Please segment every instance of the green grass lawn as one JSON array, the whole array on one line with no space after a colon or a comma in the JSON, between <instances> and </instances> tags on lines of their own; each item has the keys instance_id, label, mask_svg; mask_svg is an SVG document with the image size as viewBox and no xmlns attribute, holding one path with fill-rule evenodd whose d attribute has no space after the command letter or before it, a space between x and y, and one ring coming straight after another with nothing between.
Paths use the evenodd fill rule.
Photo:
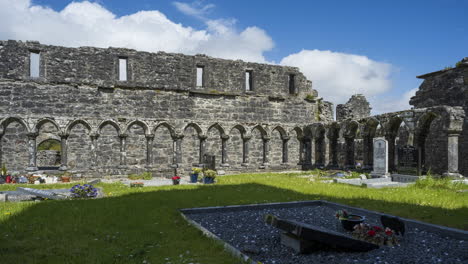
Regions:
<instances>
[{"instance_id":1,"label":"green grass lawn","mask_svg":"<svg viewBox=\"0 0 468 264\"><path fill-rule=\"evenodd\" d=\"M267 174L244 174L219 177L216 185L177 186L130 188L120 184L98 184L107 194L107 198L91 200L73 200L9 203L0 203L0 263L180 263L227 264L240 262L224 251L219 243L205 237L196 229L185 222L179 214L178 209L196 207L322 199L451 227L468 230L468 193L456 191L465 187L429 182L406 188L368 189L346 185L321 183L293 174ZM2 185L0 191L14 189L18 186ZM34 187L51 188L51 186L40 185ZM69 185L59 185L60 188L73 186Z\"/></svg>"}]
</instances>

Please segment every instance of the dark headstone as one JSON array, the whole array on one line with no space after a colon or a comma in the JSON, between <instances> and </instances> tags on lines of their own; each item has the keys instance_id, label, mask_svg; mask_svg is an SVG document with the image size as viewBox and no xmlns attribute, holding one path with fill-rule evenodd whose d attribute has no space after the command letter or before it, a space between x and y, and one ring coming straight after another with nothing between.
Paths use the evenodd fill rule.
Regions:
<instances>
[{"instance_id":1,"label":"dark headstone","mask_svg":"<svg viewBox=\"0 0 468 264\"><path fill-rule=\"evenodd\" d=\"M418 168L418 152L416 148L414 146L406 145L407 146L402 146L397 149L398 159L398 169L400 172L404 172L408 173L413 171L416 172Z\"/></svg>"},{"instance_id":2,"label":"dark headstone","mask_svg":"<svg viewBox=\"0 0 468 264\"><path fill-rule=\"evenodd\" d=\"M387 227L391 229L396 233L394 234L400 235L398 234L404 235L405 231L405 226L404 222L397 217L382 215L381 218L381 222L385 229Z\"/></svg>"},{"instance_id":3,"label":"dark headstone","mask_svg":"<svg viewBox=\"0 0 468 264\"><path fill-rule=\"evenodd\" d=\"M290 244L292 239L298 240L298 244L292 247L295 249L300 248L299 252L303 252L313 250L314 245L319 245L318 248L322 248L324 245L330 247L344 250L364 252L379 248L379 246L365 241L359 240L338 232L320 227L298 222L293 220L281 219L271 215L265 215L265 222L270 225L288 233L287 239L282 239ZM304 247L306 244L299 244L302 240L310 243L310 247Z\"/></svg>"}]
</instances>

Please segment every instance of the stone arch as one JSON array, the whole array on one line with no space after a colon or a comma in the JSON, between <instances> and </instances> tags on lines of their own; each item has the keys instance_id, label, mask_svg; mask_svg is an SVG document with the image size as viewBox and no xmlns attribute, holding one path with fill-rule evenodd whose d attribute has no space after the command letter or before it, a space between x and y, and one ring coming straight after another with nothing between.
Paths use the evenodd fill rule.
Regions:
<instances>
[{"instance_id":1,"label":"stone arch","mask_svg":"<svg viewBox=\"0 0 468 264\"><path fill-rule=\"evenodd\" d=\"M61 128L53 119L49 118L42 118L37 121L34 127L34 131L37 132L41 129L42 126L48 123L49 123L56 128L58 134L61 134Z\"/></svg>"},{"instance_id":2,"label":"stone arch","mask_svg":"<svg viewBox=\"0 0 468 264\"><path fill-rule=\"evenodd\" d=\"M231 168L235 170L235 169L239 169L242 167L243 159L243 139L247 132L244 126L238 124L231 128L229 132L229 139L227 143L227 155L228 159L227 161Z\"/></svg>"},{"instance_id":3,"label":"stone arch","mask_svg":"<svg viewBox=\"0 0 468 264\"><path fill-rule=\"evenodd\" d=\"M61 159L62 151L61 140L60 135L62 134L60 128L57 123L53 120L49 118L43 118L38 121L34 126L34 130L37 134L36 143L36 163L39 168L44 167L56 167L57 170L61 164ZM49 142L53 144L43 144L45 142Z\"/></svg>"},{"instance_id":4,"label":"stone arch","mask_svg":"<svg viewBox=\"0 0 468 264\"><path fill-rule=\"evenodd\" d=\"M130 128L133 126L137 125L141 127L144 131L145 136L146 135L149 134L149 125L144 122L140 120L134 120L130 122L126 125L126 126L125 130L123 134L127 134L128 133Z\"/></svg>"},{"instance_id":5,"label":"stone arch","mask_svg":"<svg viewBox=\"0 0 468 264\"><path fill-rule=\"evenodd\" d=\"M287 133L289 134L290 138L288 141L288 163L294 166L300 165L301 161L301 143L303 136L303 132L301 128L299 127L295 127L289 131L291 132Z\"/></svg>"},{"instance_id":6,"label":"stone arch","mask_svg":"<svg viewBox=\"0 0 468 264\"><path fill-rule=\"evenodd\" d=\"M18 117L11 116L4 119L0 122L0 126L2 127L2 135L4 131L4 130L10 123L15 122L23 126L23 128L27 131L25 132L30 132L29 126L28 126L27 122L23 119L19 117Z\"/></svg>"},{"instance_id":7,"label":"stone arch","mask_svg":"<svg viewBox=\"0 0 468 264\"><path fill-rule=\"evenodd\" d=\"M109 125L115 128L118 134L119 135L120 135L122 130L121 129L120 125L116 122L112 120L103 120L98 126L98 131L97 129L98 135L100 135L103 128L104 127Z\"/></svg>"},{"instance_id":8,"label":"stone arch","mask_svg":"<svg viewBox=\"0 0 468 264\"><path fill-rule=\"evenodd\" d=\"M198 136L203 136L203 131L201 127L196 123L191 123L187 124L184 128L184 134L187 129L192 128L197 132Z\"/></svg>"},{"instance_id":9,"label":"stone arch","mask_svg":"<svg viewBox=\"0 0 468 264\"><path fill-rule=\"evenodd\" d=\"M154 127L153 132L154 135L158 129L162 127L165 127L169 132L172 138L174 138L176 133L175 130L175 128L173 126L166 122L162 122L158 124Z\"/></svg>"},{"instance_id":10,"label":"stone arch","mask_svg":"<svg viewBox=\"0 0 468 264\"><path fill-rule=\"evenodd\" d=\"M251 131L251 138L249 142L249 164L251 164L254 168L258 168L264 164L264 139L267 135L266 131L262 126L258 125L254 127L253 127Z\"/></svg>"},{"instance_id":11,"label":"stone arch","mask_svg":"<svg viewBox=\"0 0 468 264\"><path fill-rule=\"evenodd\" d=\"M431 157L438 157L443 160L445 157L437 155L437 140L439 137L435 133L437 132L434 126L439 115L431 111L425 113L418 119L416 129L417 129L416 138L416 143L418 150L420 158L420 163L423 171L421 172L426 173L430 168L427 164L435 164L438 162L442 164L444 163L442 160L431 162Z\"/></svg>"},{"instance_id":12,"label":"stone arch","mask_svg":"<svg viewBox=\"0 0 468 264\"><path fill-rule=\"evenodd\" d=\"M223 127L217 123L215 123L208 128L206 134L207 138L206 140L205 153L203 154L211 155L215 156L215 166L217 169L222 162L222 136L225 136L225 133Z\"/></svg>"},{"instance_id":13,"label":"stone arch","mask_svg":"<svg viewBox=\"0 0 468 264\"><path fill-rule=\"evenodd\" d=\"M367 170L371 170L373 167L373 140L376 136L377 128L379 126L380 122L375 118L367 118L364 124L362 136L363 138L363 168Z\"/></svg>"},{"instance_id":14,"label":"stone arch","mask_svg":"<svg viewBox=\"0 0 468 264\"><path fill-rule=\"evenodd\" d=\"M92 130L92 128L90 124L87 121L81 119L70 121L65 128L65 134L69 135L71 130L77 125L81 124L87 131L88 134L90 134Z\"/></svg>"},{"instance_id":15,"label":"stone arch","mask_svg":"<svg viewBox=\"0 0 468 264\"><path fill-rule=\"evenodd\" d=\"M194 123L190 123L185 126L183 133L184 136L182 140L182 167L188 172L194 166L198 166L200 163L200 144L201 140L199 139L204 136L201 128L198 124Z\"/></svg>"},{"instance_id":16,"label":"stone arch","mask_svg":"<svg viewBox=\"0 0 468 264\"><path fill-rule=\"evenodd\" d=\"M120 151L121 145L120 132L120 128L118 124L111 120L106 120L101 123L98 127L99 136L97 140L97 146L96 150L97 162L98 167L102 169L107 172L113 169L121 164L120 159Z\"/></svg>"},{"instance_id":17,"label":"stone arch","mask_svg":"<svg viewBox=\"0 0 468 264\"><path fill-rule=\"evenodd\" d=\"M286 157L284 156L285 154L283 147L283 141L286 137L287 139L287 134L286 130L282 127L281 126L277 126L272 130L271 134L270 145L270 153L269 151L270 159L270 163L273 168L275 167L279 167L280 165L284 163Z\"/></svg>"},{"instance_id":18,"label":"stone arch","mask_svg":"<svg viewBox=\"0 0 468 264\"><path fill-rule=\"evenodd\" d=\"M67 141L67 168L73 170L84 170L89 169L92 165L93 161L93 157L91 149L92 143L90 136L92 129L89 123L83 120L74 120L67 125L65 131L68 136Z\"/></svg>"},{"instance_id":19,"label":"stone arch","mask_svg":"<svg viewBox=\"0 0 468 264\"><path fill-rule=\"evenodd\" d=\"M152 149L153 153L153 165L163 172L168 172L172 169L171 165L175 163L174 158L174 140L175 132L174 127L165 122L159 124L155 127L153 132L154 136Z\"/></svg>"},{"instance_id":20,"label":"stone arch","mask_svg":"<svg viewBox=\"0 0 468 264\"><path fill-rule=\"evenodd\" d=\"M1 156L0 165L5 165L7 169L10 173L16 171L24 171L28 167L29 159L28 142L28 138L29 128L27 124L23 119L16 117L8 117L0 122L3 131L0 139L1 141L0 147L1 152Z\"/></svg>"},{"instance_id":21,"label":"stone arch","mask_svg":"<svg viewBox=\"0 0 468 264\"><path fill-rule=\"evenodd\" d=\"M139 120L135 120L127 124L124 135L127 135L126 142L126 165L142 169L146 164L146 150L147 146L146 141L146 136L149 130L147 124Z\"/></svg>"}]
</instances>

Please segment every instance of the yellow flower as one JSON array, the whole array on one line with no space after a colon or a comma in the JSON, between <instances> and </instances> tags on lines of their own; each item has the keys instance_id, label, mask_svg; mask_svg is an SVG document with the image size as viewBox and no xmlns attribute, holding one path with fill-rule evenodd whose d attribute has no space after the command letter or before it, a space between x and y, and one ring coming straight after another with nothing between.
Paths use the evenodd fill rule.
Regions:
<instances>
[{"instance_id":1,"label":"yellow flower","mask_svg":"<svg viewBox=\"0 0 468 264\"><path fill-rule=\"evenodd\" d=\"M3 213L6 215L11 215L11 212L5 212L7 213Z\"/></svg>"}]
</instances>

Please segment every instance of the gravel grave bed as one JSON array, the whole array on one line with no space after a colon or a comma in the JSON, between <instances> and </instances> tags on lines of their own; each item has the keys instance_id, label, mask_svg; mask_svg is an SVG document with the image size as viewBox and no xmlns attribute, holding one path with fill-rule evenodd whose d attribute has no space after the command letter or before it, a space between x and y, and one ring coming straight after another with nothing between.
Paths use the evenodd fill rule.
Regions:
<instances>
[{"instance_id":1,"label":"gravel grave bed","mask_svg":"<svg viewBox=\"0 0 468 264\"><path fill-rule=\"evenodd\" d=\"M367 252L345 252L334 249L317 251L309 254L298 254L292 249L282 245L280 241L280 230L266 224L263 219L265 214L272 214L280 218L296 220L305 223L322 227L345 234L350 234L342 228L340 222L334 217L336 210L325 205L288 208L248 209L242 211L199 213L186 215L217 236L253 259L264 264L278 264L327 263L445 263L468 263L468 253L466 240L456 239L439 235L428 230L419 228L406 228L406 232L399 245L391 247L387 246L382 246L378 249ZM381 226L380 219L377 215L358 213L366 217L365 223Z\"/></svg>"}]
</instances>

